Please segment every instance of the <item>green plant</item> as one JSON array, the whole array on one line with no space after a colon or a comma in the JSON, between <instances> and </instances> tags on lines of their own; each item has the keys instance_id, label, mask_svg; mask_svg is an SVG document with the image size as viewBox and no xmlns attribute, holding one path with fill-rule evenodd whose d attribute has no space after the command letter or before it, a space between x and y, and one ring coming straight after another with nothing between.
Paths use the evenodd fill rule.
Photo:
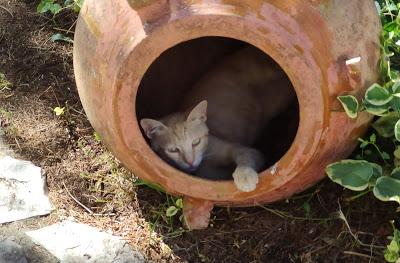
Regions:
<instances>
[{"instance_id":1,"label":"green plant","mask_svg":"<svg viewBox=\"0 0 400 263\"><path fill-rule=\"evenodd\" d=\"M175 201L174 204L169 206L166 211L166 215L169 217L172 217L176 215L177 213L182 211L183 207L183 202L182 198L180 198L173 200Z\"/></svg>"},{"instance_id":2,"label":"green plant","mask_svg":"<svg viewBox=\"0 0 400 263\"><path fill-rule=\"evenodd\" d=\"M53 0L41 0L37 7L37 12L40 13L45 13L49 12L53 14L53 16L57 15L59 13L63 10L68 9L72 10L77 13L79 12L83 4L84 0L66 0L62 3L61 1Z\"/></svg>"},{"instance_id":3,"label":"green plant","mask_svg":"<svg viewBox=\"0 0 400 263\"><path fill-rule=\"evenodd\" d=\"M359 152L354 160L344 160L331 164L326 168L326 172L330 179L348 189L360 192L354 199L371 192L381 201L393 201L400 204L400 13L400 4L398 0L381 0L375 2L380 15L383 27L381 39L380 80L372 85L367 89L363 99L359 100L351 95L339 96L338 98L349 118L356 118L360 112L365 111L375 116L375 120L371 125L374 131L367 139L360 138ZM395 230L394 238L385 252L385 259L390 262L399 262L399 231Z\"/></svg>"},{"instance_id":4,"label":"green plant","mask_svg":"<svg viewBox=\"0 0 400 263\"><path fill-rule=\"evenodd\" d=\"M168 229L169 235L176 236L181 234L185 231L181 228L175 229L173 221L174 221L174 218L178 218L182 223L183 217L183 199L180 197L175 197L168 194L159 184L151 183L141 179L137 179L134 183L134 186L138 187L139 186L145 186L155 190L161 194L165 196L165 202L161 203L157 208L152 209L153 217L152 227L153 229L158 226L161 218L168 225Z\"/></svg>"},{"instance_id":5,"label":"green plant","mask_svg":"<svg viewBox=\"0 0 400 263\"><path fill-rule=\"evenodd\" d=\"M12 85L7 79L5 75L6 74L4 74L0 72L0 91L3 91L9 89Z\"/></svg>"},{"instance_id":6,"label":"green plant","mask_svg":"<svg viewBox=\"0 0 400 263\"><path fill-rule=\"evenodd\" d=\"M69 10L76 13L79 13L82 7L84 0L41 0L37 7L37 12L41 14L47 13L51 13L53 15L53 19L64 10ZM73 40L69 37L61 33L57 33L53 35L52 35L50 39L53 42L62 41L64 42L73 43ZM69 33L70 33L71 27L76 23L72 23L74 24L67 30L63 30L65 31Z\"/></svg>"},{"instance_id":7,"label":"green plant","mask_svg":"<svg viewBox=\"0 0 400 263\"><path fill-rule=\"evenodd\" d=\"M390 243L384 251L384 256L387 262L400 262L400 231L396 229L394 229L394 231L391 242Z\"/></svg>"}]
</instances>

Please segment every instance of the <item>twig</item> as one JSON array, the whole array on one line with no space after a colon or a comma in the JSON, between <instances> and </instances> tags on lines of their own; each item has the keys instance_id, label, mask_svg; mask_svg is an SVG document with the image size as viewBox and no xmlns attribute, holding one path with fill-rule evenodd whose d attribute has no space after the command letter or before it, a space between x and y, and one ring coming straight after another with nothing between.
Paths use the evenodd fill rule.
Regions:
<instances>
[{"instance_id":1,"label":"twig","mask_svg":"<svg viewBox=\"0 0 400 263\"><path fill-rule=\"evenodd\" d=\"M355 241L360 245L365 247L369 247L384 248L380 246L376 246L372 244L367 244L361 241L355 233L353 233L351 228L346 217L343 212L341 208L340 202L339 204L338 202L339 206L338 217L343 221L345 225L348 230L348 231Z\"/></svg>"},{"instance_id":2,"label":"twig","mask_svg":"<svg viewBox=\"0 0 400 263\"><path fill-rule=\"evenodd\" d=\"M73 27L74 27L77 22L77 21L76 19L70 27L69 27L68 31L72 32L73 34L73 31L71 31Z\"/></svg>"},{"instance_id":3,"label":"twig","mask_svg":"<svg viewBox=\"0 0 400 263\"><path fill-rule=\"evenodd\" d=\"M94 215L93 211L92 211L87 207L84 205L73 196L69 191L66 186L64 182L63 181L63 185L66 191L71 198L78 204L88 212L90 212L88 213L92 215L93 213Z\"/></svg>"},{"instance_id":4,"label":"twig","mask_svg":"<svg viewBox=\"0 0 400 263\"><path fill-rule=\"evenodd\" d=\"M14 18L14 17L11 11L5 7L1 5L0 4L0 8L4 10L9 13L12 18Z\"/></svg>"},{"instance_id":5,"label":"twig","mask_svg":"<svg viewBox=\"0 0 400 263\"><path fill-rule=\"evenodd\" d=\"M17 138L14 138L15 141L17 146L18 146L19 150L22 151L22 150L18 141Z\"/></svg>"},{"instance_id":6,"label":"twig","mask_svg":"<svg viewBox=\"0 0 400 263\"><path fill-rule=\"evenodd\" d=\"M114 216L117 214L115 213L108 213L104 214L98 213L94 213L91 215L96 216Z\"/></svg>"},{"instance_id":7,"label":"twig","mask_svg":"<svg viewBox=\"0 0 400 263\"><path fill-rule=\"evenodd\" d=\"M355 256L365 257L365 258L377 260L377 258L372 256L356 252L350 251L345 251L342 253Z\"/></svg>"},{"instance_id":8,"label":"twig","mask_svg":"<svg viewBox=\"0 0 400 263\"><path fill-rule=\"evenodd\" d=\"M69 30L56 27L53 27L54 30L63 31L61 32L71 33L71 34L75 32Z\"/></svg>"},{"instance_id":9,"label":"twig","mask_svg":"<svg viewBox=\"0 0 400 263\"><path fill-rule=\"evenodd\" d=\"M320 218L306 217L302 217L294 216L285 212L269 208L262 205L256 202L255 204L260 207L269 212L281 218L285 218L294 220L298 220L315 221L323 221L338 220L335 218Z\"/></svg>"}]
</instances>

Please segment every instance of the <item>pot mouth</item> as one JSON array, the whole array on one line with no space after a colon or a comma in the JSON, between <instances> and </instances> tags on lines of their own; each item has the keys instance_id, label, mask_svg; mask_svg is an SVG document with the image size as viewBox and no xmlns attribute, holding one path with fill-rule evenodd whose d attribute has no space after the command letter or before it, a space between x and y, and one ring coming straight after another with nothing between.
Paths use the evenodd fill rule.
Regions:
<instances>
[{"instance_id":1,"label":"pot mouth","mask_svg":"<svg viewBox=\"0 0 400 263\"><path fill-rule=\"evenodd\" d=\"M283 70L270 56L248 43L234 38L214 36L206 36L184 41L167 49L153 61L144 74L140 82L135 99L136 118L140 127L140 120L144 118L160 119L168 115L179 111L184 96L189 92L193 92L195 84L210 72L213 68L232 54L244 48L250 49L257 56L271 64L271 71L285 76L284 85L294 90L291 82ZM287 153L295 139L299 125L299 105L297 97L290 99L290 103L281 110L262 128L254 142L250 145L246 145L262 152L266 160L264 167L260 171L261 177L267 169L277 163ZM231 175L235 166L221 168L221 174L215 178L208 178L212 180L232 180ZM252 75L252 69L244 67L247 75ZM273 98L266 98L264 103L273 103ZM189 172L179 169L187 175L194 175L195 171ZM150 147L149 140L142 130L142 135ZM267 90L275 87L266 85ZM235 127L245 130L249 127ZM254 86L263 84L255 82ZM221 80L222 84L228 80Z\"/></svg>"},{"instance_id":2,"label":"pot mouth","mask_svg":"<svg viewBox=\"0 0 400 263\"><path fill-rule=\"evenodd\" d=\"M143 31L138 32L128 56L120 66L118 76L115 80L112 96L112 104L115 110L113 115L117 128L117 132L124 145L121 149L121 161L140 178L160 185L167 191L174 194L209 200L221 204L225 203L248 204L260 199L276 200L279 195L276 191L299 175L314 158L324 132L329 122L329 110L326 103L327 85L315 56L313 49L307 49L310 41L302 31L291 32L291 43L287 42L289 33L276 20L271 18L271 24L265 21L256 25L252 18L244 18L233 15L218 15L189 15L152 28L146 35ZM291 145L275 163L260 174L256 190L248 193L239 191L231 180L207 180L187 174L167 164L151 149L142 133L139 123L137 118L146 117L141 106L136 107L137 98L143 87L146 73L163 53L180 44L205 37L209 38L218 37L247 45L253 45L275 61L286 74L296 93L298 102L298 114L299 118L297 132ZM270 26L276 26L280 30L270 31ZM302 50L302 42L306 46ZM162 96L154 96L161 100ZM172 67L168 70L173 71Z\"/></svg>"}]
</instances>

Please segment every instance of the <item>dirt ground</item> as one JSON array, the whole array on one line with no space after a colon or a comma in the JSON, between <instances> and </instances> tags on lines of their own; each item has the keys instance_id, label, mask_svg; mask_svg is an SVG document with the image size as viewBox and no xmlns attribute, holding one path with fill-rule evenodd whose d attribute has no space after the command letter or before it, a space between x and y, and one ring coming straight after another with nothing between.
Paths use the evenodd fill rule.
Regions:
<instances>
[{"instance_id":1,"label":"dirt ground","mask_svg":"<svg viewBox=\"0 0 400 263\"><path fill-rule=\"evenodd\" d=\"M388 242L385 238L393 232L389 221L395 218L395 206L376 201L370 194L351 201L352 193L344 190L327 180L308 190L288 200L262 207L244 208L239 209L215 208L212 215L212 225L207 230L188 232L183 229L177 215L171 220L166 220L165 211L169 197L147 187L135 187L136 177L124 169L102 145L99 141L85 116L75 86L72 62L72 44L64 42L53 43L49 38L55 33L62 33L72 38L76 14L66 12L54 20L49 16L38 15L35 11L38 1L22 0L0 0L0 73L4 73L12 87L0 89L0 132L16 157L32 161L46 171L51 200L56 207L55 212L44 221L47 225L72 215L79 221L110 231L127 239L133 247L143 252L148 259L157 262L383 262L382 249ZM65 113L57 117L52 110L56 107L65 107ZM339 209L344 215L347 221L338 218ZM43 226L43 221L37 220L37 226Z\"/></svg>"}]
</instances>

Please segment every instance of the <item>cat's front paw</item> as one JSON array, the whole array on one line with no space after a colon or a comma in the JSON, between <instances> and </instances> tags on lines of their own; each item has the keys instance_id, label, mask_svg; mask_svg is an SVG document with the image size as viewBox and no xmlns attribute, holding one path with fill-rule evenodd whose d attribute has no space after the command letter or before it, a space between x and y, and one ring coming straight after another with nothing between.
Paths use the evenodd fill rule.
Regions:
<instances>
[{"instance_id":1,"label":"cat's front paw","mask_svg":"<svg viewBox=\"0 0 400 263\"><path fill-rule=\"evenodd\" d=\"M233 176L234 182L237 188L241 191L245 192L249 192L254 191L259 180L258 178L258 174L254 169L247 167L238 167L234 172L232 176Z\"/></svg>"}]
</instances>

